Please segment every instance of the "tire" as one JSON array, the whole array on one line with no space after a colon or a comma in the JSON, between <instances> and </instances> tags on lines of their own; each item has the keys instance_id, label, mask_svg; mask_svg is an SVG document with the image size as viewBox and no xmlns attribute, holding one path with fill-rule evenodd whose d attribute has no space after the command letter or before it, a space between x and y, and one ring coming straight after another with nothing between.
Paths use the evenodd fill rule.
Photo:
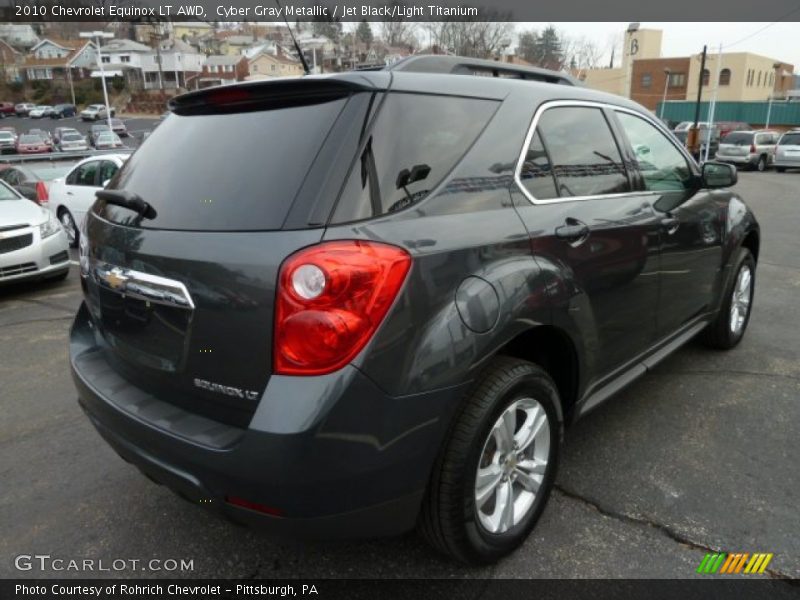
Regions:
<instances>
[{"instance_id":1,"label":"tire","mask_svg":"<svg viewBox=\"0 0 800 600\"><path fill-rule=\"evenodd\" d=\"M741 247L737 252L734 262L733 275L727 285L719 311L715 318L702 333L702 341L711 348L726 350L733 348L741 341L748 325L753 303L756 279L756 263L748 248ZM749 270L749 283L746 293L741 292L743 273L744 269ZM741 318L734 321L733 311L735 301ZM742 300L746 300L746 307L742 305Z\"/></svg>"},{"instance_id":2,"label":"tire","mask_svg":"<svg viewBox=\"0 0 800 600\"><path fill-rule=\"evenodd\" d=\"M496 357L480 376L455 420L434 467L419 518L418 527L424 538L438 550L468 564L487 564L506 556L522 544L540 517L552 489L557 468L561 426L557 407L560 401L556 386L545 371L532 363L508 357ZM523 508L522 515L500 510L502 499L510 493ZM529 438L533 440L528 446L516 446L507 455L502 451L500 438L519 441ZM514 421L514 438L506 438L503 418L509 413ZM476 488L479 468L489 483L483 490ZM491 522L496 517L497 527L493 532ZM506 411L513 405L519 410ZM540 424L543 416L546 426ZM481 493L484 501L479 504Z\"/></svg>"},{"instance_id":3,"label":"tire","mask_svg":"<svg viewBox=\"0 0 800 600\"><path fill-rule=\"evenodd\" d=\"M784 167L776 167L776 171L779 173L784 173L786 170L786 168Z\"/></svg>"},{"instance_id":4,"label":"tire","mask_svg":"<svg viewBox=\"0 0 800 600\"><path fill-rule=\"evenodd\" d=\"M755 169L760 172L762 172L766 171L767 167L767 161L766 157L762 155L762 156L759 157L758 161L755 166Z\"/></svg>"},{"instance_id":5,"label":"tire","mask_svg":"<svg viewBox=\"0 0 800 600\"><path fill-rule=\"evenodd\" d=\"M69 246L72 248L77 248L79 243L79 229L68 209L62 207L57 214L59 220L67 235Z\"/></svg>"}]
</instances>

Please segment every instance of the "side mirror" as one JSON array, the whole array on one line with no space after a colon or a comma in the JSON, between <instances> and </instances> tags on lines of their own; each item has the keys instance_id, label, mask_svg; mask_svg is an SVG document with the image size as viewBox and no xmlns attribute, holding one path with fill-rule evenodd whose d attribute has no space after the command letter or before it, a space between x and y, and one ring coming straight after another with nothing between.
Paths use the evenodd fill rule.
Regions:
<instances>
[{"instance_id":1,"label":"side mirror","mask_svg":"<svg viewBox=\"0 0 800 600\"><path fill-rule=\"evenodd\" d=\"M709 161L702 165L702 183L703 187L712 189L730 187L736 184L738 180L738 174L735 166L723 163Z\"/></svg>"}]
</instances>

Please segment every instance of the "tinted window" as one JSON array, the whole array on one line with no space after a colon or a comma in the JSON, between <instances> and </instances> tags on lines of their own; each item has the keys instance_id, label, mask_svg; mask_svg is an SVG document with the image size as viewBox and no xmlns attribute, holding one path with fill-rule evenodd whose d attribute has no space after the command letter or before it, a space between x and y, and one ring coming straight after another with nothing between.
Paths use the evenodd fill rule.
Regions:
<instances>
[{"instance_id":1,"label":"tinted window","mask_svg":"<svg viewBox=\"0 0 800 600\"><path fill-rule=\"evenodd\" d=\"M748 145L753 142L754 134L746 132L731 132L722 139L722 143L726 144L741 145Z\"/></svg>"},{"instance_id":2,"label":"tinted window","mask_svg":"<svg viewBox=\"0 0 800 600\"><path fill-rule=\"evenodd\" d=\"M85 163L73 171L67 179L67 183L70 184L84 186L95 186L97 172L99 164L99 161L91 161L86 163Z\"/></svg>"},{"instance_id":3,"label":"tinted window","mask_svg":"<svg viewBox=\"0 0 800 600\"><path fill-rule=\"evenodd\" d=\"M616 113L621 125L630 142L640 171L643 177L646 189L652 191L667 191L688 189L691 185L693 177L688 163L684 156L666 136L650 123L639 117L626 113Z\"/></svg>"},{"instance_id":4,"label":"tinted window","mask_svg":"<svg viewBox=\"0 0 800 600\"><path fill-rule=\"evenodd\" d=\"M419 202L440 183L473 143L496 109L497 103L486 100L395 93L388 95L378 114L376 122L367 134L359 157L350 174L334 215L334 222L345 222L397 211Z\"/></svg>"},{"instance_id":5,"label":"tinted window","mask_svg":"<svg viewBox=\"0 0 800 600\"><path fill-rule=\"evenodd\" d=\"M15 185L19 183L19 175L17 171L13 169L10 169L2 173L2 179L12 185Z\"/></svg>"},{"instance_id":6,"label":"tinted window","mask_svg":"<svg viewBox=\"0 0 800 600\"><path fill-rule=\"evenodd\" d=\"M602 111L598 108L578 107L549 108L540 117L537 129L550 157L560 196L585 196L626 192L631 190L620 153Z\"/></svg>"},{"instance_id":7,"label":"tinted window","mask_svg":"<svg viewBox=\"0 0 800 600\"><path fill-rule=\"evenodd\" d=\"M116 173L118 169L117 165L111 161L102 161L100 164L100 172L98 180L99 184L101 185L106 181L111 179Z\"/></svg>"},{"instance_id":8,"label":"tinted window","mask_svg":"<svg viewBox=\"0 0 800 600\"><path fill-rule=\"evenodd\" d=\"M156 209L157 218L140 222L140 227L182 230L263 230L280 228L303 181L325 138L345 104L346 98L314 104L246 112L184 116L173 114L155 129L136 153L132 155L117 175L112 187L136 193ZM128 222L134 214L126 209L108 205L104 214L111 220Z\"/></svg>"},{"instance_id":9,"label":"tinted window","mask_svg":"<svg viewBox=\"0 0 800 600\"><path fill-rule=\"evenodd\" d=\"M558 192L548 156L542 144L540 136L537 132L533 137L526 153L520 174L520 178L523 185L535 199L547 199L558 197Z\"/></svg>"},{"instance_id":10,"label":"tinted window","mask_svg":"<svg viewBox=\"0 0 800 600\"><path fill-rule=\"evenodd\" d=\"M792 133L788 134L784 134L779 143L781 145L800 145L800 133Z\"/></svg>"}]
</instances>

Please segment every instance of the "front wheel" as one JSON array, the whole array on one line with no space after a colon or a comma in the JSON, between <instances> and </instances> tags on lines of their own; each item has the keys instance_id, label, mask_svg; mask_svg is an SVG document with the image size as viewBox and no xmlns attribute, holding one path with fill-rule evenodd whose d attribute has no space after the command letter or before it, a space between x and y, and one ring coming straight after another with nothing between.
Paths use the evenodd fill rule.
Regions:
<instances>
[{"instance_id":1,"label":"front wheel","mask_svg":"<svg viewBox=\"0 0 800 600\"><path fill-rule=\"evenodd\" d=\"M546 372L532 363L508 357L497 357L485 370L456 420L434 468L419 520L419 528L426 539L439 550L463 562L474 564L490 563L506 556L522 544L540 517L552 488L557 468L560 426L557 407L560 401L556 386Z\"/></svg>"},{"instance_id":2,"label":"front wheel","mask_svg":"<svg viewBox=\"0 0 800 600\"><path fill-rule=\"evenodd\" d=\"M748 325L754 296L756 263L753 256L747 248L739 248L734 263L734 275L727 285L719 311L713 322L706 329L703 334L703 340L705 344L713 348L728 350L734 347L740 342Z\"/></svg>"}]
</instances>

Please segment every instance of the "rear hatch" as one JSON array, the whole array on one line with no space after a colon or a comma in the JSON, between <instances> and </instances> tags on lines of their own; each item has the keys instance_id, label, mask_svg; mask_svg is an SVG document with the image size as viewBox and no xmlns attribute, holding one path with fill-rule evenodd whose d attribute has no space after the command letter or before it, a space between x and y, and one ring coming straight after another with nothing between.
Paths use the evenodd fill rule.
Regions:
<instances>
[{"instance_id":1,"label":"rear hatch","mask_svg":"<svg viewBox=\"0 0 800 600\"><path fill-rule=\"evenodd\" d=\"M776 147L776 159L782 159L791 161L800 162L800 131L785 133L780 139L778 144Z\"/></svg>"},{"instance_id":2,"label":"rear hatch","mask_svg":"<svg viewBox=\"0 0 800 600\"><path fill-rule=\"evenodd\" d=\"M754 134L749 132L731 132L722 139L719 145L718 154L728 156L747 156L750 152L750 147L754 139Z\"/></svg>"},{"instance_id":3,"label":"rear hatch","mask_svg":"<svg viewBox=\"0 0 800 600\"><path fill-rule=\"evenodd\" d=\"M270 377L274 297L279 266L288 255L321 239L325 223L357 145L358 138L375 92L331 80L298 80L288 83L225 88L187 95L173 104L173 113L159 125L107 186L138 195L155 210L155 217L146 219L133 210L97 200L87 219L88 263L84 280L87 305L96 330L96 339L111 366L129 381L162 400L225 423L246 426Z\"/></svg>"}]
</instances>

